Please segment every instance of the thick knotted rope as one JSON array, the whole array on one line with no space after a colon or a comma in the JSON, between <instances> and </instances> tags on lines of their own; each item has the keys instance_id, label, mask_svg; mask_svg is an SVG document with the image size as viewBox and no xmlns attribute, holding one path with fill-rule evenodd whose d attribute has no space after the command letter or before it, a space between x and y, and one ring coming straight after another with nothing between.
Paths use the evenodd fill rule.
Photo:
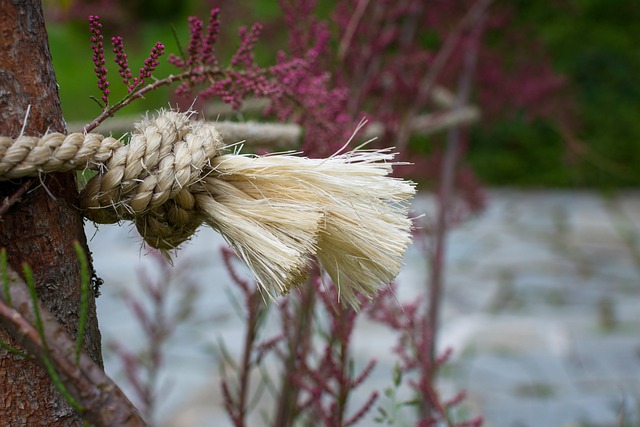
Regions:
<instances>
[{"instance_id":1,"label":"thick knotted rope","mask_svg":"<svg viewBox=\"0 0 640 427\"><path fill-rule=\"evenodd\" d=\"M250 156L224 153L224 143L213 124L190 120L188 115L174 112L161 112L157 118L140 122L127 145L116 139L96 134L48 134L40 138L22 136L16 139L0 137L0 180L78 169L93 169L98 171L81 192L81 209L86 217L98 223L111 223L131 219L148 245L166 251L173 249L189 238L204 221L218 231L253 272L262 289L271 295L285 293L302 282L315 255L339 288L343 299L357 305L356 293L372 296L381 284L393 280L402 266L402 256L410 240L411 221L407 217L408 202L416 191L412 183L387 176L391 172L393 155L388 151L356 151L323 159L312 159L290 155Z\"/></svg>"}]
</instances>

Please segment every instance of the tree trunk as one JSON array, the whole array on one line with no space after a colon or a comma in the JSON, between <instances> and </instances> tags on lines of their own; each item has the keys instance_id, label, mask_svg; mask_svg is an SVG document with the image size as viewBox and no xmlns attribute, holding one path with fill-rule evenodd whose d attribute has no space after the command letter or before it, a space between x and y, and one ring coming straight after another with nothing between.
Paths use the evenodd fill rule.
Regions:
<instances>
[{"instance_id":1,"label":"tree trunk","mask_svg":"<svg viewBox=\"0 0 640 427\"><path fill-rule=\"evenodd\" d=\"M26 193L0 220L0 246L7 248L8 262L20 272L22 263L28 263L32 267L39 297L73 338L77 335L80 295L78 264L73 247L75 239L87 250L82 218L78 209L77 187L74 173L48 175L36 180L31 191ZM0 134L17 138L25 122L24 134L40 135L48 130L66 132L48 44L41 4L36 0L0 0L0 109ZM82 422L54 386L45 372L33 360L23 359L0 348L0 418L2 425L19 426L81 426ZM85 338L85 350L98 364L102 366L100 336L95 311L95 301L90 297L88 326ZM0 200L10 196L21 186L21 182L0 182ZM16 348L20 346L1 328L0 341Z\"/></svg>"}]
</instances>

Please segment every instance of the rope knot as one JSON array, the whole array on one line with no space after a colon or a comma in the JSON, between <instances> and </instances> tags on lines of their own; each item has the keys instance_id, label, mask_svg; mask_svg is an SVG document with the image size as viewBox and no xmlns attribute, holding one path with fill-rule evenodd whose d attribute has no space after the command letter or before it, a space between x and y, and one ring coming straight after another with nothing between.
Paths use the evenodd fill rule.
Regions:
<instances>
[{"instance_id":1,"label":"rope knot","mask_svg":"<svg viewBox=\"0 0 640 427\"><path fill-rule=\"evenodd\" d=\"M392 281L401 269L403 253L410 241L411 221L407 216L409 202L416 190L413 183L388 176L392 171L394 154L388 150L357 150L323 159L312 159L289 154L262 156L223 154L224 147L221 136L211 123L190 121L188 115L170 111L138 124L128 144L113 138L94 134L49 134L40 138L24 136L16 139L0 136L0 180L85 168L99 170L79 195L83 215L97 223L112 223L131 219L148 245L166 251L175 248L190 237L203 222L221 233L238 256L249 266L261 288L269 295L283 294L303 282L312 263L317 259L338 287L340 298L354 306L359 304L359 293L372 298L380 284Z\"/></svg>"},{"instance_id":2,"label":"rope knot","mask_svg":"<svg viewBox=\"0 0 640 427\"><path fill-rule=\"evenodd\" d=\"M97 223L114 223L124 219L133 221L141 235L150 246L165 250L173 249L192 235L203 220L195 208L195 199L190 189L211 172L211 160L220 154L223 148L222 139L214 126L205 122L189 120L188 115L168 111L151 120L147 119L138 124L128 144L118 147L104 166L105 172L95 175L83 190L81 197L81 206L88 218Z\"/></svg>"}]
</instances>

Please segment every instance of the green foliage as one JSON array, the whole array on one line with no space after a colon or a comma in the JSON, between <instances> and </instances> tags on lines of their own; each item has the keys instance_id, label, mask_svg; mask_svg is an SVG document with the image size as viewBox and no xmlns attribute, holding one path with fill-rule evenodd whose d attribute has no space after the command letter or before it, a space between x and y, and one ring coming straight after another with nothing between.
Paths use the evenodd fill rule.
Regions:
<instances>
[{"instance_id":1,"label":"green foliage","mask_svg":"<svg viewBox=\"0 0 640 427\"><path fill-rule=\"evenodd\" d=\"M418 403L414 400L410 400L404 401L400 400L398 395L403 379L403 372L400 365L396 364L393 371L393 380L392 385L384 389L384 395L387 401L385 405L377 406L377 415L373 420L378 424L388 425L390 426L407 425L401 413L403 408L409 407L416 408Z\"/></svg>"},{"instance_id":2,"label":"green foliage","mask_svg":"<svg viewBox=\"0 0 640 427\"><path fill-rule=\"evenodd\" d=\"M12 307L11 296L9 289L10 284L9 283L8 272L7 255L6 248L0 248L0 277L2 281L3 298L9 307ZM27 358L30 356L25 353L9 345L4 342L0 341L0 347L8 352L23 358Z\"/></svg>"},{"instance_id":3,"label":"green foliage","mask_svg":"<svg viewBox=\"0 0 640 427\"><path fill-rule=\"evenodd\" d=\"M601 188L640 185L640 175L629 166L640 162L640 86L637 82L640 71L640 51L638 45L640 38L640 10L635 0L576 0L557 2L534 2L523 0L510 0L518 19L517 24L530 27L550 53L555 68L566 76L576 103L575 113L579 139L587 149L576 164L567 161L575 154L565 146L560 136L547 124L506 121L474 133L473 163L479 167L478 174L492 184L559 186L585 186ZM493 147L488 154L482 152L484 145Z\"/></svg>"},{"instance_id":4,"label":"green foliage","mask_svg":"<svg viewBox=\"0 0 640 427\"><path fill-rule=\"evenodd\" d=\"M571 77L578 99L583 127L582 134L591 147L605 157L621 165L636 165L640 160L640 123L638 119L640 103L640 86L637 82L640 71L640 52L638 48L640 33L637 24L640 19L640 12L635 1L621 1L615 2L589 0L575 3L575 22L562 38L551 39L549 44L559 64ZM598 183L610 184L637 185L640 181L638 173L629 178L609 177L597 174ZM579 43L571 46L570 41Z\"/></svg>"},{"instance_id":5,"label":"green foliage","mask_svg":"<svg viewBox=\"0 0 640 427\"><path fill-rule=\"evenodd\" d=\"M32 270L27 263L23 263L23 272L25 279L25 281L28 287L31 299L32 299L34 314L36 323L35 326L39 333L42 340L43 346L47 352L49 351L47 343L45 338L43 322L42 321L38 303L37 291L36 288Z\"/></svg>"},{"instance_id":6,"label":"green foliage","mask_svg":"<svg viewBox=\"0 0 640 427\"><path fill-rule=\"evenodd\" d=\"M72 0L44 0L43 3L45 6L53 6L58 8L63 12L67 12L72 4Z\"/></svg>"},{"instance_id":7,"label":"green foliage","mask_svg":"<svg viewBox=\"0 0 640 427\"><path fill-rule=\"evenodd\" d=\"M527 122L521 118L516 118L510 121L503 121L492 126L484 126L473 131L473 143L470 148L469 160L474 170L488 185L528 186L544 185L551 186L567 186L574 183L571 169L567 168L564 162L564 145L561 138L549 124L542 121Z\"/></svg>"},{"instance_id":8,"label":"green foliage","mask_svg":"<svg viewBox=\"0 0 640 427\"><path fill-rule=\"evenodd\" d=\"M22 358L27 359L31 357L26 353L19 350L9 345L4 342L0 341L0 347L8 352L18 356Z\"/></svg>"}]
</instances>

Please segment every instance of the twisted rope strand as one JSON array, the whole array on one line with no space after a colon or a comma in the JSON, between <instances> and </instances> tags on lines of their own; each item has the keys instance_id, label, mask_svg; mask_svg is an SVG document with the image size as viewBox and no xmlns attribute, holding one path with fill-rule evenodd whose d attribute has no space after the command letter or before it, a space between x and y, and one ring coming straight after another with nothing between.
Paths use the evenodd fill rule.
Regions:
<instances>
[{"instance_id":1,"label":"twisted rope strand","mask_svg":"<svg viewBox=\"0 0 640 427\"><path fill-rule=\"evenodd\" d=\"M64 172L77 169L91 168L92 164L102 164L110 158L114 150L122 146L122 142L111 137L107 137L97 134L90 134L74 133L67 135L59 133L50 133L40 138L36 137L22 136L15 140L0 135L0 179L5 180L37 175L39 173Z\"/></svg>"},{"instance_id":2,"label":"twisted rope strand","mask_svg":"<svg viewBox=\"0 0 640 427\"><path fill-rule=\"evenodd\" d=\"M357 307L359 293L372 297L380 285L391 281L401 270L403 253L410 242L411 221L407 217L408 203L416 191L413 183L388 176L393 166L393 154L388 151L356 151L324 159L311 159L291 155L251 156L224 153L224 143L214 124L189 120L189 115L168 111L138 124L127 145L116 139L95 134L48 134L40 138L22 136L16 139L0 137L0 180L78 169L99 170L80 193L80 207L87 218L99 223L114 223L125 219L133 221L147 244L166 252L176 248L191 236L203 222L220 232L237 254L252 270L259 285L270 296L286 293L304 280L315 255L339 288L343 300Z\"/></svg>"}]
</instances>

